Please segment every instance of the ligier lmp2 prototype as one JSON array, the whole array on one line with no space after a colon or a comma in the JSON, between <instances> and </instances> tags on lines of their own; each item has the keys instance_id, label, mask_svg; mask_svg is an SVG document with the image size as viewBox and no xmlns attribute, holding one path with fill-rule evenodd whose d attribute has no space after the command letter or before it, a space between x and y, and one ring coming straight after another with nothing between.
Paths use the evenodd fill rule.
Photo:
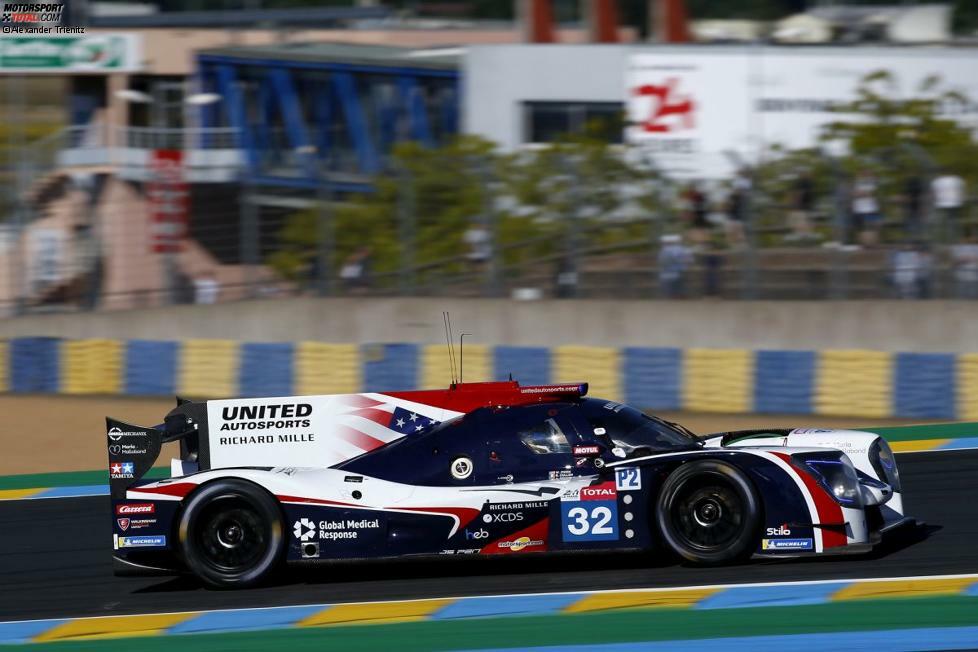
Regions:
<instances>
[{"instance_id":1,"label":"ligier lmp2 prototype","mask_svg":"<svg viewBox=\"0 0 978 652\"><path fill-rule=\"evenodd\" d=\"M456 384L446 390L179 402L160 425L149 429L107 419L115 569L120 574L154 571L191 572L212 587L244 587L266 579L280 564L423 555L495 554L636 549L676 556L697 564L725 564L757 555L771 557L867 552L885 531L912 521L904 517L898 469L888 444L876 434L843 430L757 430L697 437L684 428L614 401L586 398L587 384L524 386L511 382ZM181 458L172 460L169 480L140 481L159 456L162 443L179 441Z\"/></svg>"}]
</instances>

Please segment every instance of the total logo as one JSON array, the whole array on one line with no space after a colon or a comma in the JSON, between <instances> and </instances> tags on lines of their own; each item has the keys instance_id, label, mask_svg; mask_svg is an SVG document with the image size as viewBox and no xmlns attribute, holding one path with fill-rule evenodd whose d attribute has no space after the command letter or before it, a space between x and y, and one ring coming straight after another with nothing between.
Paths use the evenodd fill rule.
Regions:
<instances>
[{"instance_id":1,"label":"total logo","mask_svg":"<svg viewBox=\"0 0 978 652\"><path fill-rule=\"evenodd\" d=\"M479 540L487 538L489 536L487 531L481 528L474 532L467 529L465 531L465 535L466 539L473 540Z\"/></svg>"},{"instance_id":2,"label":"total logo","mask_svg":"<svg viewBox=\"0 0 978 652\"><path fill-rule=\"evenodd\" d=\"M601 484L588 487L582 487L580 490L580 500L584 501L589 500L615 500L617 496L616 486L614 482L609 481Z\"/></svg>"},{"instance_id":3,"label":"total logo","mask_svg":"<svg viewBox=\"0 0 978 652\"><path fill-rule=\"evenodd\" d=\"M786 524L782 524L782 525L776 528L766 528L766 536L791 536L792 532L787 526Z\"/></svg>"},{"instance_id":4,"label":"total logo","mask_svg":"<svg viewBox=\"0 0 978 652\"><path fill-rule=\"evenodd\" d=\"M296 538L303 542L309 541L315 538L317 533L317 528L314 522L304 517L303 517L294 523L293 529L293 533Z\"/></svg>"},{"instance_id":5,"label":"total logo","mask_svg":"<svg viewBox=\"0 0 978 652\"><path fill-rule=\"evenodd\" d=\"M500 522L505 523L519 522L524 520L524 514L517 512L503 512L505 513L487 514L483 515L482 520L486 523Z\"/></svg>"},{"instance_id":6,"label":"total logo","mask_svg":"<svg viewBox=\"0 0 978 652\"><path fill-rule=\"evenodd\" d=\"M534 540L529 537L524 536L512 541L507 541L499 542L498 545L501 548L507 548L514 552L518 552L526 548L536 546L542 546L544 542L541 540Z\"/></svg>"}]
</instances>

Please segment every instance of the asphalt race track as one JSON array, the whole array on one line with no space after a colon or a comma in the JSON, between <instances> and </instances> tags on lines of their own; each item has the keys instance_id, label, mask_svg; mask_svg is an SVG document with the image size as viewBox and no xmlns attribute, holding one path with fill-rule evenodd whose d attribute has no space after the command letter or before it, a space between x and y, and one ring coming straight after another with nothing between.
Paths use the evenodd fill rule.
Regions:
<instances>
[{"instance_id":1,"label":"asphalt race track","mask_svg":"<svg viewBox=\"0 0 978 652\"><path fill-rule=\"evenodd\" d=\"M978 573L978 451L949 451L899 455L907 513L928 523L921 535L887 543L868 557L835 557L819 559L752 563L740 566L709 569L653 564L640 554L582 555L542 558L535 555L504 559L450 558L382 564L358 563L289 572L276 585L245 591L211 591L184 577L115 578L111 572L111 539L107 497L0 502L0 621L28 619L393 599L753 582Z\"/></svg>"}]
</instances>

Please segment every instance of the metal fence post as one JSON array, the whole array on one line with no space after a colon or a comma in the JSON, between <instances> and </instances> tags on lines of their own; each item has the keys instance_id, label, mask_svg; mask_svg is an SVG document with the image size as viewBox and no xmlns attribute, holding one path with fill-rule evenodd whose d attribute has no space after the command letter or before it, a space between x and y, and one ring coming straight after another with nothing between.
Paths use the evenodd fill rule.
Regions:
<instances>
[{"instance_id":1,"label":"metal fence post","mask_svg":"<svg viewBox=\"0 0 978 652\"><path fill-rule=\"evenodd\" d=\"M495 297L500 294L500 276L499 227L492 188L494 177L491 166L491 159L477 160L477 171L481 173L483 181L483 226L488 234L488 245L489 257L487 261L488 266L485 277L484 292L486 296Z\"/></svg>"},{"instance_id":2,"label":"metal fence post","mask_svg":"<svg viewBox=\"0 0 978 652\"><path fill-rule=\"evenodd\" d=\"M398 185L397 210L400 251L400 263L399 286L401 295L414 295L416 288L416 262L415 258L416 232L416 208L413 183L413 176L408 168L403 165L398 165L396 172L399 181Z\"/></svg>"},{"instance_id":3,"label":"metal fence post","mask_svg":"<svg viewBox=\"0 0 978 652\"><path fill-rule=\"evenodd\" d=\"M255 296L255 282L254 273L260 257L260 251L258 221L258 207L255 201L253 180L246 174L242 181L242 191L240 206L240 222L239 243L241 254L241 261L244 266L244 295L249 298Z\"/></svg>"},{"instance_id":4,"label":"metal fence post","mask_svg":"<svg viewBox=\"0 0 978 652\"><path fill-rule=\"evenodd\" d=\"M758 263L755 201L754 197L757 190L757 180L753 170L751 169L749 191L745 194L744 207L745 250L742 261L741 280L742 278L741 298L747 300L754 300L758 298Z\"/></svg>"},{"instance_id":5,"label":"metal fence post","mask_svg":"<svg viewBox=\"0 0 978 652\"><path fill-rule=\"evenodd\" d=\"M332 193L328 183L325 171L323 171L318 189L317 251L317 264L318 274L315 280L317 287L317 294L321 296L327 296L332 293L334 232Z\"/></svg>"}]
</instances>

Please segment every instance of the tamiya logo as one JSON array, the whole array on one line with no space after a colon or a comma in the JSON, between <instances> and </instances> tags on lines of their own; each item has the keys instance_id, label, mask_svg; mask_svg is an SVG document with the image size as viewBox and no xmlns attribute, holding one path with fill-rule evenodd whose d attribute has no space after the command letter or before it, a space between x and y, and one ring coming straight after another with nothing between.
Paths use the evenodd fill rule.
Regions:
<instances>
[{"instance_id":1,"label":"tamiya logo","mask_svg":"<svg viewBox=\"0 0 978 652\"><path fill-rule=\"evenodd\" d=\"M63 3L35 3L3 2L2 23L30 24L45 23L60 23L63 11Z\"/></svg>"},{"instance_id":2,"label":"tamiya logo","mask_svg":"<svg viewBox=\"0 0 978 652\"><path fill-rule=\"evenodd\" d=\"M304 542L314 539L316 537L317 529L316 524L312 521L304 517L294 523L293 530L294 536L301 541Z\"/></svg>"},{"instance_id":3,"label":"tamiya logo","mask_svg":"<svg viewBox=\"0 0 978 652\"><path fill-rule=\"evenodd\" d=\"M776 528L766 528L766 536L791 536L791 531L786 524L782 524L782 525Z\"/></svg>"},{"instance_id":4,"label":"tamiya logo","mask_svg":"<svg viewBox=\"0 0 978 652\"><path fill-rule=\"evenodd\" d=\"M130 523L130 518L118 518L117 522L121 530L125 531L128 530Z\"/></svg>"},{"instance_id":5,"label":"tamiya logo","mask_svg":"<svg viewBox=\"0 0 978 652\"><path fill-rule=\"evenodd\" d=\"M473 540L473 539L478 540L487 538L489 536L487 531L483 529L474 532L466 529L465 534L466 539Z\"/></svg>"},{"instance_id":6,"label":"tamiya logo","mask_svg":"<svg viewBox=\"0 0 978 652\"><path fill-rule=\"evenodd\" d=\"M116 515L155 514L155 505L151 503L134 503L132 504L121 504L116 507Z\"/></svg>"},{"instance_id":7,"label":"tamiya logo","mask_svg":"<svg viewBox=\"0 0 978 652\"><path fill-rule=\"evenodd\" d=\"M110 479L130 479L134 477L134 463L130 462L117 462L110 465Z\"/></svg>"}]
</instances>

